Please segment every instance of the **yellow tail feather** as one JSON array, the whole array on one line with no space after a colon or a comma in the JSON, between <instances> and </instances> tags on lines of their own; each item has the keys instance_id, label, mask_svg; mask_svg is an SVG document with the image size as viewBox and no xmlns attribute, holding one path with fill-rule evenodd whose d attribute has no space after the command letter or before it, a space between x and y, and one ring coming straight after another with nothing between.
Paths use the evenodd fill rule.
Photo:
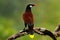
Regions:
<instances>
[{"instance_id":1,"label":"yellow tail feather","mask_svg":"<svg viewBox=\"0 0 60 40\"><path fill-rule=\"evenodd\" d=\"M34 37L34 33L33 35L29 34L29 37L33 39Z\"/></svg>"}]
</instances>

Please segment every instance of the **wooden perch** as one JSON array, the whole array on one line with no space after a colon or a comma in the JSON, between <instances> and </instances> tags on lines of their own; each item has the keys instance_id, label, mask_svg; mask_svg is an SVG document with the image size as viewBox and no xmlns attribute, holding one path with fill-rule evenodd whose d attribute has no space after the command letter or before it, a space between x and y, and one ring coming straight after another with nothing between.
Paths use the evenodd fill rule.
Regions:
<instances>
[{"instance_id":1,"label":"wooden perch","mask_svg":"<svg viewBox=\"0 0 60 40\"><path fill-rule=\"evenodd\" d=\"M60 37L60 23L56 28L53 33L56 37Z\"/></svg>"},{"instance_id":2,"label":"wooden perch","mask_svg":"<svg viewBox=\"0 0 60 40\"><path fill-rule=\"evenodd\" d=\"M8 40L14 40L19 37L26 35L28 34L24 31L21 31L17 33L8 38Z\"/></svg>"},{"instance_id":3,"label":"wooden perch","mask_svg":"<svg viewBox=\"0 0 60 40\"><path fill-rule=\"evenodd\" d=\"M50 36L53 40L58 40L56 39L57 37L60 37L60 25L58 26L58 28L55 29L55 31L52 33L52 32L50 32L50 31L44 28L35 28L33 29L34 33L40 34L39 35L47 35ZM8 38L8 40L15 40L15 39L29 34L29 29L26 29L19 32L14 35ZM54 36L56 36L54 37ZM55 37L56 37L56 38Z\"/></svg>"}]
</instances>

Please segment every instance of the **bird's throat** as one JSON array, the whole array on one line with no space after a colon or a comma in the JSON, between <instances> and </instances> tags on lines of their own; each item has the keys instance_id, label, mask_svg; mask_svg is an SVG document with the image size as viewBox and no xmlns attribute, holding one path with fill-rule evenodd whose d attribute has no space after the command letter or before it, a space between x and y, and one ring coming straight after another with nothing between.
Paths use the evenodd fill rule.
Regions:
<instances>
[{"instance_id":1,"label":"bird's throat","mask_svg":"<svg viewBox=\"0 0 60 40\"><path fill-rule=\"evenodd\" d=\"M31 12L31 8L29 7L27 7L26 10L26 12Z\"/></svg>"}]
</instances>

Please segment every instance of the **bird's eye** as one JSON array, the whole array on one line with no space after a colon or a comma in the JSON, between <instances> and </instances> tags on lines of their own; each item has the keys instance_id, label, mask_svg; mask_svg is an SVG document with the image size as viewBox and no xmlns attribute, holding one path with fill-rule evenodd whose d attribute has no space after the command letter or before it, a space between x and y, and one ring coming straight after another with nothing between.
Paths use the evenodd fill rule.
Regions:
<instances>
[{"instance_id":1,"label":"bird's eye","mask_svg":"<svg viewBox=\"0 0 60 40\"><path fill-rule=\"evenodd\" d=\"M32 5L29 6L32 7Z\"/></svg>"}]
</instances>

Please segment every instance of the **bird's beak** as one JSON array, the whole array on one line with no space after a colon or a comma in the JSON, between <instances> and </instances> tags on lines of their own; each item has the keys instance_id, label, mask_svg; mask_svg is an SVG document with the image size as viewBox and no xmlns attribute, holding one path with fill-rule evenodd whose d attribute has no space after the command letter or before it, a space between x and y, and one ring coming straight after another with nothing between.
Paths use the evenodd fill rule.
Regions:
<instances>
[{"instance_id":1,"label":"bird's beak","mask_svg":"<svg viewBox=\"0 0 60 40\"><path fill-rule=\"evenodd\" d=\"M34 6L37 6L37 4L34 4Z\"/></svg>"},{"instance_id":2,"label":"bird's beak","mask_svg":"<svg viewBox=\"0 0 60 40\"><path fill-rule=\"evenodd\" d=\"M29 34L29 37L33 39L34 37L34 33L33 35Z\"/></svg>"}]
</instances>

